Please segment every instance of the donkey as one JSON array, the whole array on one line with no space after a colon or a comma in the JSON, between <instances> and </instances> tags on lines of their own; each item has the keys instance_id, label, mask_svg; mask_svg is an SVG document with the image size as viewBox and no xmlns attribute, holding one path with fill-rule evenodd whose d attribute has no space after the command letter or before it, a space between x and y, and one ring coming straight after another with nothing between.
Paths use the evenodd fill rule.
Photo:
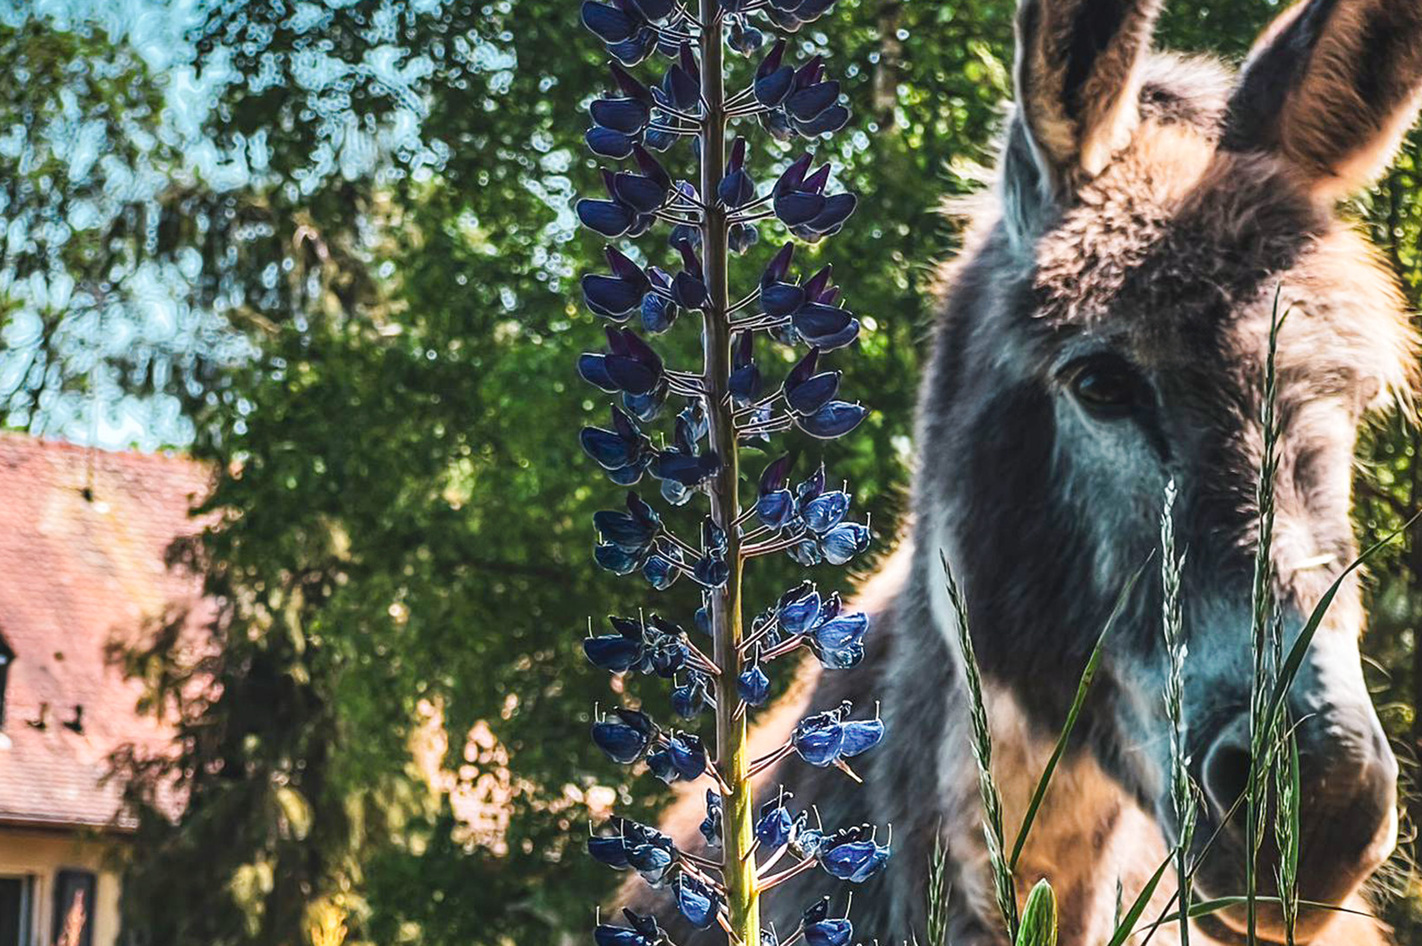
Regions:
<instances>
[{"instance_id":1,"label":"donkey","mask_svg":"<svg viewBox=\"0 0 1422 946\"><path fill-rule=\"evenodd\" d=\"M1414 0L1303 0L1265 31L1237 76L1217 62L1150 51L1161 0L1022 0L1017 17L1016 102L1003 140L994 195L945 278L946 294L919 400L913 514L903 544L865 591L875 618L866 665L852 674L812 673L761 730L763 749L782 743L799 714L850 699L865 713L880 699L891 738L854 763L865 784L788 762L768 780L815 804L826 826L892 822L895 852L887 870L853 898L859 938L923 942L928 864L936 839L947 852L951 944L1003 945L988 869L954 614L946 594L940 552L953 561L969 607L972 638L984 678L1009 844L1070 705L1079 674L1126 579L1153 555L1166 483L1177 483L1176 530L1185 553L1185 720L1191 773L1205 798L1192 854L1218 832L1195 878L1200 898L1243 892L1243 818L1224 818L1247 779L1251 604L1263 374L1275 301L1289 312L1278 343L1278 405L1283 424L1272 559L1287 636L1297 629L1356 551L1349 515L1356 434L1372 413L1409 396L1418 352L1395 282L1366 241L1335 215L1336 200L1362 188L1393 156L1422 99L1422 4ZM1041 876L1058 892L1062 946L1099 946L1109 938L1121 884L1129 904L1177 834L1169 793L1159 580L1144 578L1111 636L1095 687L1018 864L1019 898ZM1364 910L1359 888L1395 846L1397 767L1363 683L1358 642L1365 619L1356 582L1340 591L1289 695L1302 761L1301 897ZM1332 946L1386 943L1380 923L1348 912L1314 910L1300 917L1297 941ZM797 878L763 902L781 933L795 929L799 910L838 887L816 873ZM1197 922L1197 942L1242 943L1243 914L1229 911ZM669 831L694 834L700 801L688 798L668 817ZM1260 908L1264 941L1284 941L1278 912ZM1267 848L1258 869L1265 895L1274 872Z\"/></svg>"}]
</instances>

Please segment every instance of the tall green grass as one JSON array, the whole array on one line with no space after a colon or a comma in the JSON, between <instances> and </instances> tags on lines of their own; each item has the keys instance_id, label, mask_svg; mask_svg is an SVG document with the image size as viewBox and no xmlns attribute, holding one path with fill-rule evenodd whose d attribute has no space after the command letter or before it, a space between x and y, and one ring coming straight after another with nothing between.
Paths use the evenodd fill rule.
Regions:
<instances>
[{"instance_id":1,"label":"tall green grass","mask_svg":"<svg viewBox=\"0 0 1422 946\"><path fill-rule=\"evenodd\" d=\"M1122 946L1135 935L1144 933L1144 946L1164 924L1177 922L1181 946L1190 946L1190 920L1244 905L1247 943L1257 945L1258 906L1263 902L1279 908L1291 946L1300 908L1354 911L1300 900L1298 890L1300 785L1297 741L1287 715L1286 698L1315 635L1340 588L1361 565L1407 530L1417 516L1361 553L1335 578L1285 652L1283 620L1275 595L1272 559L1280 430L1276 365L1279 335L1285 320L1276 294L1271 319L1260 412L1262 447L1256 490L1258 542L1252 586L1251 631L1250 767L1245 792L1225 814L1210 840L1192 857L1201 794L1191 778L1184 714L1184 679L1188 663L1181 578L1186 551L1177 549L1174 528L1175 482L1166 485L1160 527L1162 599L1161 628L1168 665L1163 703L1169 728L1171 802L1179 827L1174 845L1134 899L1127 905L1118 879L1115 928L1106 946ZM1038 781L1010 854L1006 854L1001 796L992 771L992 741L980 670L973 650L967 606L946 554L941 554L946 585L955 614L971 719L971 745L978 769L984 831L995 897L1008 938L1019 946L1055 944L1056 915L1049 877L1033 888L1023 912L1031 911L1031 928L1018 918L1015 870L1037 814L1098 669L1108 633L1123 610L1141 572L1128 577L1079 680L1077 692L1048 763ZM1246 823L1245 890L1241 895L1196 902L1191 897L1191 881L1217 838L1242 806ZM936 840L929 876L928 937L929 946L947 946L949 884L947 857L940 839ZM1274 871L1279 897L1258 895L1257 858L1266 830L1271 828L1280 857ZM1141 926L1141 917L1172 866L1179 884L1163 912L1152 922Z\"/></svg>"}]
</instances>

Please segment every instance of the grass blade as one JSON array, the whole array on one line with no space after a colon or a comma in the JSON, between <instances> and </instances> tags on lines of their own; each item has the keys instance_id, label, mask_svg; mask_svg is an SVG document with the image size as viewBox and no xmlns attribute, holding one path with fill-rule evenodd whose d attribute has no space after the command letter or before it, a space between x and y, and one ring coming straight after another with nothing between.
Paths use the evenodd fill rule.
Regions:
<instances>
[{"instance_id":1,"label":"grass blade","mask_svg":"<svg viewBox=\"0 0 1422 946\"><path fill-rule=\"evenodd\" d=\"M1166 871L1171 865L1175 854L1171 852L1161 864L1137 896L1118 924L1108 946L1122 946L1133 933L1133 927L1147 906Z\"/></svg>"}]
</instances>

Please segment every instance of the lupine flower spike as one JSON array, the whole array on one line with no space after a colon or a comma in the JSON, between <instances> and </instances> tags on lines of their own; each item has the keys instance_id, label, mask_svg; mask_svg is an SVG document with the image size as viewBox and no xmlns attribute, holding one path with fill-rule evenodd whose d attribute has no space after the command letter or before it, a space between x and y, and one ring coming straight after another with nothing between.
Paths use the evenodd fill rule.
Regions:
<instances>
[{"instance_id":1,"label":"lupine flower spike","mask_svg":"<svg viewBox=\"0 0 1422 946\"><path fill-rule=\"evenodd\" d=\"M665 681L666 697L639 692L637 704L594 713L593 743L614 762L644 769L665 782L704 784L705 810L698 841L686 850L652 827L614 818L588 839L589 855L613 869L631 871L665 893L668 913L660 920L629 911L594 930L596 946L659 946L670 941L662 923L674 913L693 929L720 928L735 944L845 946L855 937L847 905L840 914L827 898L803 909L798 927L781 937L760 923L759 897L801 873L818 869L849 884L860 884L884 868L891 834L867 825L809 827L808 808L783 790L755 804L749 779L782 763L838 768L857 780L849 761L873 749L887 734L878 714L855 714L849 703L809 714L781 748L760 759L749 758L746 717L773 699L777 661L804 649L828 671L850 670L863 659L870 620L806 580L746 615L740 614L742 566L761 555L784 554L803 567L845 564L869 548L869 523L854 521L849 487L830 488L825 468L787 452L763 466L754 503L742 511L738 489L743 448L795 430L806 444L845 436L865 420L868 410L841 392L842 372L831 362L853 347L863 328L842 300L830 265L804 273L795 264L796 246L830 238L849 222L858 200L834 184L834 168L805 150L774 176L754 167L768 140L811 144L850 121L839 85L820 56L799 59L784 36L825 15L834 0L698 0L694 10L672 0L586 0L579 16L608 53L609 90L590 103L586 143L600 165L601 190L576 203L579 220L606 240L607 270L582 277L585 306L603 323L605 345L578 358L577 374L612 400L604 422L583 428L580 445L598 470L626 493L620 505L595 514L595 561L616 575L637 575L658 593L683 579L701 588L702 606L693 616L610 615L601 631L590 625L581 647L591 665L623 678L618 693L635 686L634 677ZM704 362L679 371L648 338L690 329L699 331ZM731 256L756 246L764 227L778 230L779 248L762 271L732 274ZM726 89L726 58L737 54L750 60L745 88ZM635 249L621 242L641 237L660 223L670 227L666 238ZM664 520L651 499L699 509ZM673 523L690 521L700 528L680 535Z\"/></svg>"}]
</instances>

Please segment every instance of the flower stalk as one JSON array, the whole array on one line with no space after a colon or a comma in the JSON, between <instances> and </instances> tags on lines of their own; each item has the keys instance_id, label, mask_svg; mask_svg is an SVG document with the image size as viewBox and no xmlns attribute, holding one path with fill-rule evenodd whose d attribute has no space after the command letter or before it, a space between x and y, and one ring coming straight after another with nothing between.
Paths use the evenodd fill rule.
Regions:
<instances>
[{"instance_id":1,"label":"flower stalk","mask_svg":"<svg viewBox=\"0 0 1422 946\"><path fill-rule=\"evenodd\" d=\"M764 467L754 502L742 507L742 444L785 433L826 441L850 433L868 413L861 405L838 399L841 373L820 368L821 355L853 345L861 325L842 304L828 265L804 280L792 270L797 240L812 244L838 231L857 207L853 194L829 194L830 165L813 169L810 153L792 161L771 188L759 188L750 173L751 144L740 128L755 123L774 141L813 140L841 128L850 116L818 56L792 65L787 40L768 44L763 25L791 32L825 14L834 0L698 0L695 13L671 0L585 0L581 20L610 53L614 93L591 103L587 145L601 159L636 162L636 170L601 169L607 197L579 200L576 213L585 225L610 240L641 238L658 222L672 225L667 244L681 264L673 273L607 245L610 274L588 274L582 281L585 302L606 324L607 348L580 356L577 369L586 382L615 397L609 426L584 428L583 449L618 487L633 487L649 475L671 508L705 499L698 540L680 535L639 491L627 492L624 508L595 514L597 563L620 576L638 573L658 592L685 578L703 589L693 628L713 640L703 651L682 626L657 614L608 618L612 633L590 634L582 646L591 663L614 674L645 674L671 681L671 710L688 725L709 710L715 730L706 737L658 722L643 709L596 714L592 739L614 762L645 767L667 783L706 781L705 853L682 850L654 828L616 819L589 840L590 854L615 869L635 870L654 887L669 887L681 917L696 929L722 928L734 946L782 946L802 938L819 946L845 946L854 935L848 916L833 915L827 899L808 907L785 944L761 925L759 895L816 866L848 883L862 883L882 868L890 852L867 825L829 831L790 811L788 791L757 809L750 782L791 757L859 779L846 761L876 746L886 734L881 719L853 719L849 703L807 716L786 744L761 759L750 759L747 735L753 711L771 697L768 663L805 647L830 671L848 670L862 661L869 620L805 581L750 617L742 579L749 560L782 552L804 567L845 564L869 546L870 524L851 521L848 489L829 489L822 466L798 483L791 481L792 452ZM697 321L703 357L699 373L671 369L647 338L671 331L684 312ZM732 257L746 254L772 219L790 236L753 285L733 294ZM626 911L627 926L599 925L596 939L624 946L652 946L668 941L656 918ZM756 351L771 344L809 349L774 388L763 375ZM727 96L728 49L758 61L752 81ZM694 180L676 179L656 154L675 156L694 140ZM668 62L659 82L649 86L627 70L657 56ZM676 399L682 403L669 436L646 431ZM792 867L770 872L787 852L797 859Z\"/></svg>"}]
</instances>

